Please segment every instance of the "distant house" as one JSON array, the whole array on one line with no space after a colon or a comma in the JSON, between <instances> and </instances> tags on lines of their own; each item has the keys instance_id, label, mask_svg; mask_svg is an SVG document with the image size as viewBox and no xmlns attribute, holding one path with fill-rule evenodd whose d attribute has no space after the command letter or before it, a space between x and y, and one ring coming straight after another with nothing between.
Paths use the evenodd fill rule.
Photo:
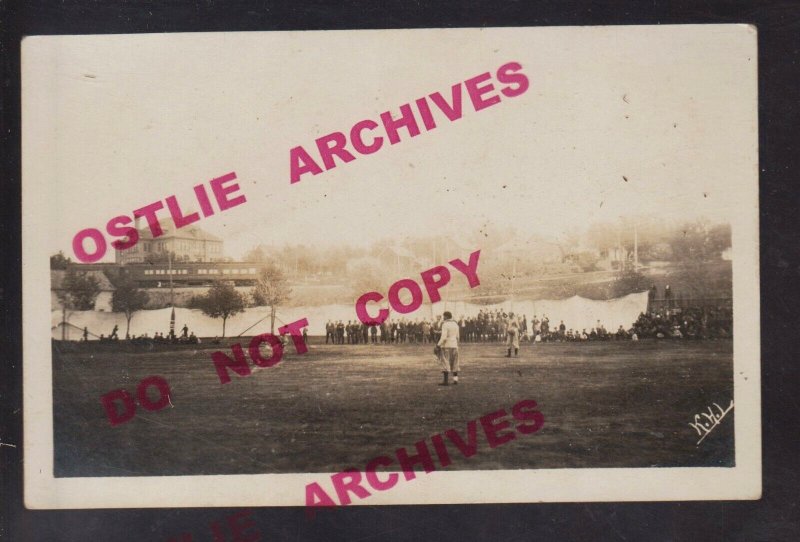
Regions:
<instances>
[{"instance_id":1,"label":"distant house","mask_svg":"<svg viewBox=\"0 0 800 542\"><path fill-rule=\"evenodd\" d=\"M113 293L115 289L103 272L98 270L86 270L85 273L96 278L99 284L100 292L95 300L94 306L94 310L111 312L112 308L111 304ZM51 280L51 306L52 310L61 310L62 306L56 293L61 290L66 271L62 270L50 270Z\"/></svg>"},{"instance_id":2,"label":"distant house","mask_svg":"<svg viewBox=\"0 0 800 542\"><path fill-rule=\"evenodd\" d=\"M514 238L506 242L493 250L500 261L514 259L529 261L534 261L540 263L560 263L564 260L565 254L560 244L555 242L546 240L536 236L532 236L524 239Z\"/></svg>"},{"instance_id":3,"label":"distant house","mask_svg":"<svg viewBox=\"0 0 800 542\"><path fill-rule=\"evenodd\" d=\"M160 222L164 234L154 239L149 228L139 229L139 241L132 248L122 251L116 250L115 262L119 264L142 263L156 259L164 259L169 252L173 253L176 262L215 262L224 260L223 249L223 242L220 238L206 232L198 227L191 225L180 228L176 228L172 219L166 219Z\"/></svg>"},{"instance_id":4,"label":"distant house","mask_svg":"<svg viewBox=\"0 0 800 542\"><path fill-rule=\"evenodd\" d=\"M393 245L383 247L375 256L374 259L380 262L383 267L396 275L402 272L413 270L421 268L424 264L417 256L405 247Z\"/></svg>"},{"instance_id":5,"label":"distant house","mask_svg":"<svg viewBox=\"0 0 800 542\"><path fill-rule=\"evenodd\" d=\"M596 265L600 268L606 270L614 270L623 268L626 264L626 262L633 262L633 251L621 246L614 246L599 251L600 258Z\"/></svg>"},{"instance_id":6,"label":"distant house","mask_svg":"<svg viewBox=\"0 0 800 542\"><path fill-rule=\"evenodd\" d=\"M431 263L435 265L440 265L447 261L456 258L460 258L466 262L470 254L478 248L465 243L460 239L449 236L443 236L445 237L436 239L435 254L435 260L432 256Z\"/></svg>"}]
</instances>

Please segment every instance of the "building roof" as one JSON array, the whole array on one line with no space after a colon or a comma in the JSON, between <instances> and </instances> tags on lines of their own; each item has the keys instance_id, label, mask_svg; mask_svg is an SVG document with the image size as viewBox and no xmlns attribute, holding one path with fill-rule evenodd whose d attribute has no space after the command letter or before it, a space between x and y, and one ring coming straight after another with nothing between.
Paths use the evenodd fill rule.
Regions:
<instances>
[{"instance_id":1,"label":"building roof","mask_svg":"<svg viewBox=\"0 0 800 542\"><path fill-rule=\"evenodd\" d=\"M103 272L99 270L83 270L82 272L94 277L98 280L100 291L115 291L114 287ZM66 272L65 270L50 270L51 280L51 290L58 290L62 288L62 285ZM80 264L74 264L72 267L81 272Z\"/></svg>"},{"instance_id":2,"label":"building roof","mask_svg":"<svg viewBox=\"0 0 800 542\"><path fill-rule=\"evenodd\" d=\"M168 218L159 221L164 234L155 239L164 240L172 238L218 242L222 242L221 238L209 233L194 225L185 226L182 228L176 228L172 219ZM149 226L138 230L140 239L143 240L154 240Z\"/></svg>"}]
</instances>

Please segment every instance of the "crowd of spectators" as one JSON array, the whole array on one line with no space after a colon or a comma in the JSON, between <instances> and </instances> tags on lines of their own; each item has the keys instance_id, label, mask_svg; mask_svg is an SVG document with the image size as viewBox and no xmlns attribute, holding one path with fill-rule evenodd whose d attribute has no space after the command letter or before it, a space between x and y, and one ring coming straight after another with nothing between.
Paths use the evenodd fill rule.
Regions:
<instances>
[{"instance_id":1,"label":"crowd of spectators","mask_svg":"<svg viewBox=\"0 0 800 542\"><path fill-rule=\"evenodd\" d=\"M341 320L336 321L330 320L326 323L326 344L377 344L426 343L438 341L442 321L440 316L435 319L408 319L402 318L385 321L379 325L367 325L357 320L345 323Z\"/></svg>"},{"instance_id":2,"label":"crowd of spectators","mask_svg":"<svg viewBox=\"0 0 800 542\"><path fill-rule=\"evenodd\" d=\"M697 307L683 309L679 308L663 308L642 313L632 327L631 332L637 334L641 338L706 339L732 338L732 309L724 307L703 308Z\"/></svg>"},{"instance_id":3,"label":"crowd of spectators","mask_svg":"<svg viewBox=\"0 0 800 542\"><path fill-rule=\"evenodd\" d=\"M525 315L517 316L501 309L480 311L475 317L461 317L456 320L460 328L461 342L505 342L509 329L517 328L521 341L538 342L604 341L613 340L638 340L647 338L666 339L705 339L728 338L732 336L732 311L726 308L682 308L675 307L650 310L641 314L629 328L620 325L615 329L607 329L599 319L594 327L577 329L569 328L562 320L554 324L546 314L540 318L536 315L529 319ZM430 319L390 319L378 325L368 326L358 321L329 321L326 325L326 344L378 344L435 343L438 339L442 320L440 316Z\"/></svg>"},{"instance_id":4,"label":"crowd of spectators","mask_svg":"<svg viewBox=\"0 0 800 542\"><path fill-rule=\"evenodd\" d=\"M126 335L124 342L132 344L200 344L200 338L196 336L194 332L190 332L187 325L185 323L180 335L176 335L173 329L166 334L156 331L152 337L146 333L139 335ZM99 337L100 343L109 342L119 342L118 327L116 324L111 333L106 337L103 333ZM88 341L89 332L88 328L84 327L82 337L82 341Z\"/></svg>"},{"instance_id":5,"label":"crowd of spectators","mask_svg":"<svg viewBox=\"0 0 800 542\"><path fill-rule=\"evenodd\" d=\"M541 319L534 315L530 320L524 315L518 316L500 309L492 310L482 310L474 317L461 316L458 320L462 342L506 342L509 330L516 329L522 342L558 342L657 339L722 339L732 337L732 312L730 308L721 307L705 308L698 307L680 308L655 308L641 314L628 330L621 325L615 330L609 330L598 320L594 327L579 329L568 328L564 321L555 324L544 314ZM377 344L434 343L438 341L442 322L441 316L429 319L391 319L380 324L369 326L358 321L327 321L325 344ZM125 341L134 344L198 344L202 341L185 324L179 335L172 330L166 334L157 332L151 337L146 333L139 336L126 336ZM118 327L115 326L110 336L99 335L100 342L119 342ZM83 340L88 340L88 330L84 327ZM212 343L220 342L215 338Z\"/></svg>"}]
</instances>

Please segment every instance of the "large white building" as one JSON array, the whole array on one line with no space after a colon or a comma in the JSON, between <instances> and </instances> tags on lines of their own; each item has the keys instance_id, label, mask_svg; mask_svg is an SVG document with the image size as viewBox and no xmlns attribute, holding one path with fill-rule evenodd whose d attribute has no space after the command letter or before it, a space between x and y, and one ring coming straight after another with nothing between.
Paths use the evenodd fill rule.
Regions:
<instances>
[{"instance_id":1,"label":"large white building","mask_svg":"<svg viewBox=\"0 0 800 542\"><path fill-rule=\"evenodd\" d=\"M139 241L132 248L122 251L116 251L115 260L117 264L143 263L165 259L168 253L173 252L175 262L215 262L224 260L223 247L223 240L197 227L191 225L178 229L169 218L160 222L164 234L154 239L149 227L139 229Z\"/></svg>"}]
</instances>

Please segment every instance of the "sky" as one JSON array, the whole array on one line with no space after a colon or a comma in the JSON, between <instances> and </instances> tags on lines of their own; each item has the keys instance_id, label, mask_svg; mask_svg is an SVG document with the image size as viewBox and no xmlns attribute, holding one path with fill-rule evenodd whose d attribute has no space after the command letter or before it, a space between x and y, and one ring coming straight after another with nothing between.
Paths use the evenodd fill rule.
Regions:
<instances>
[{"instance_id":1,"label":"sky","mask_svg":"<svg viewBox=\"0 0 800 542\"><path fill-rule=\"evenodd\" d=\"M102 227L109 219L175 194L179 202L192 202L192 187L234 170L248 203L198 221L197 226L224 239L226 255L237 258L256 244L367 245L384 238L396 239L437 234L466 238L481 228L514 226L519 232L556 239L594 223L634 215L731 221L743 207L757 206L757 129L754 31L743 25L553 28L170 34L28 38L23 42L23 174L25 221L43 229L43 244L51 254L61 250L72 257L71 238L84 227ZM299 144L314 154L314 139L335 131L348 132L356 121L378 118L386 110L398 115L400 105L437 91L449 98L450 86L512 61L520 63L531 84L526 92L476 113L465 95L463 119L440 122L436 129L411 139L402 129L400 142L315 176L304 175L298 184L289 183L289 150Z\"/></svg>"}]
</instances>

